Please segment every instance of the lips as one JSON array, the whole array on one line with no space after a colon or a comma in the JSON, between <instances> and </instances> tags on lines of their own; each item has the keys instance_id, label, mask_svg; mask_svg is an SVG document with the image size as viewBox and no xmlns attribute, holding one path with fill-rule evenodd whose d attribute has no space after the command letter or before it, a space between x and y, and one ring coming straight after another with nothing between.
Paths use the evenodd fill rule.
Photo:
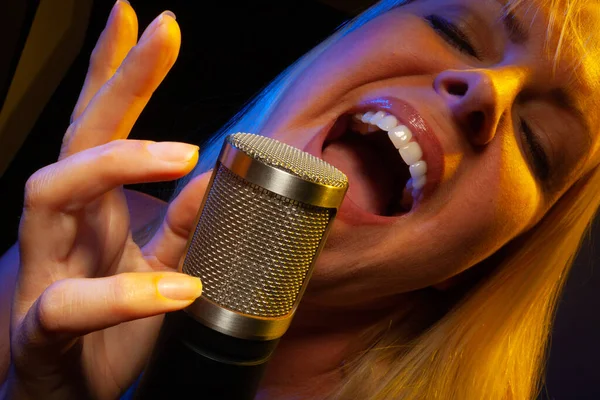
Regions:
<instances>
[{"instance_id":1,"label":"lips","mask_svg":"<svg viewBox=\"0 0 600 400\"><path fill-rule=\"evenodd\" d=\"M342 170L349 177L350 187L337 217L355 224L385 224L392 223L413 213L430 198L439 185L444 169L442 146L432 130L417 110L407 102L391 97L366 100L349 110L322 130L307 146L305 150ZM390 201L397 201L407 178L394 167L390 151L396 151L391 141L386 137L385 143L378 142L384 132L372 133L362 138L354 136L348 132L349 116L358 113L364 113L369 111L384 111L396 117L400 124L407 126L413 134L413 140L417 142L423 151L423 158L428 164L427 182L415 199L412 208L409 212L400 212L401 209L391 210L391 216L388 208ZM395 162L403 163L398 156ZM406 169L406 165L401 166Z\"/></svg>"}]
</instances>

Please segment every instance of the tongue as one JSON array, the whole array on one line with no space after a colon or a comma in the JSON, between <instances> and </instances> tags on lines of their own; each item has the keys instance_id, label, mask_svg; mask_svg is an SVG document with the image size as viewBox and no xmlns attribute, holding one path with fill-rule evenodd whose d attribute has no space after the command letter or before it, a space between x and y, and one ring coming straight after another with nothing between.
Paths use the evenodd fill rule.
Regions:
<instances>
[{"instance_id":1,"label":"tongue","mask_svg":"<svg viewBox=\"0 0 600 400\"><path fill-rule=\"evenodd\" d=\"M324 148L322 158L345 173L349 180L349 186L347 197L364 210L379 215L383 215L388 207L392 197L393 180L392 175L386 168L376 147L362 136L355 134L345 134L343 137L331 143Z\"/></svg>"}]
</instances>

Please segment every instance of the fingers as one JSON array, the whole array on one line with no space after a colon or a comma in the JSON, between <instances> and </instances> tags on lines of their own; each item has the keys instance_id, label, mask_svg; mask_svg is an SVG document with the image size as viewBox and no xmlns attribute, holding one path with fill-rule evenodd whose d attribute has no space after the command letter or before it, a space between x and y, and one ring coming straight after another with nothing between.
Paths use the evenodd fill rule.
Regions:
<instances>
[{"instance_id":1,"label":"fingers","mask_svg":"<svg viewBox=\"0 0 600 400\"><path fill-rule=\"evenodd\" d=\"M66 213L75 212L105 193L121 185L137 183L171 180L183 176L193 168L198 159L198 146L175 142L160 142L120 140L86 150L39 170L27 181L24 200L25 210L43 210Z\"/></svg>"},{"instance_id":2,"label":"fingers","mask_svg":"<svg viewBox=\"0 0 600 400\"><path fill-rule=\"evenodd\" d=\"M155 19L148 27L137 45L131 49L117 71L100 89L91 100L82 115L71 124L66 133L60 158L63 158L88 148L95 147L113 140L126 138L141 112L160 83L164 78L174 63L178 54L180 45L180 30L171 13L165 12Z\"/></svg>"},{"instance_id":3,"label":"fingers","mask_svg":"<svg viewBox=\"0 0 600 400\"><path fill-rule=\"evenodd\" d=\"M198 278L174 272L146 272L144 273L125 273L103 278L88 279L84 278L67 279L56 282L46 289L33 305L22 321L17 322L19 333L16 338L17 343L13 343L13 349L18 349L16 357L35 357L30 351L46 346L56 345L91 332L107 328L121 323L181 309L189 305L201 295L202 285Z\"/></svg>"},{"instance_id":4,"label":"fingers","mask_svg":"<svg viewBox=\"0 0 600 400\"><path fill-rule=\"evenodd\" d=\"M195 178L189 183L169 206L165 219L158 232L148 244L143 248L143 252L147 261L155 268L169 268L173 269L177 268L180 259L185 249L190 234L195 227L194 225L200 207L211 178L212 171L209 171Z\"/></svg>"},{"instance_id":5,"label":"fingers","mask_svg":"<svg viewBox=\"0 0 600 400\"><path fill-rule=\"evenodd\" d=\"M90 63L82 90L71 117L71 121L75 121L83 112L92 98L106 82L110 79L121 64L130 50L137 43L138 25L136 14L128 3L119 0L115 4L108 19L106 27L102 33L93 51L90 59Z\"/></svg>"}]
</instances>

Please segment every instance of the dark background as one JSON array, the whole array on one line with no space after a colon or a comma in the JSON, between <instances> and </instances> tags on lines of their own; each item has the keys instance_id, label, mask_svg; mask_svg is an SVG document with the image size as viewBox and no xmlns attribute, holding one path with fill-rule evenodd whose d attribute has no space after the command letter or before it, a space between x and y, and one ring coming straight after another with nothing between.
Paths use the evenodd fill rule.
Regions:
<instances>
[{"instance_id":1,"label":"dark background","mask_svg":"<svg viewBox=\"0 0 600 400\"><path fill-rule=\"evenodd\" d=\"M338 2L341 6L331 6L315 0L204 1L180 0L131 0L140 20L140 32L163 8L176 12L183 36L181 54L175 66L142 114L130 137L154 140L169 140L199 143L222 125L248 100L280 71L327 36L354 13L348 10L360 9L362 2ZM547 385L540 399L600 399L600 314L598 310L600 303L600 278L594 267L598 258L593 249L593 240L587 240L569 280L552 335L552 345L547 376ZM0 255L16 240L24 182L37 169L56 160L62 136L68 125L69 117L84 79L90 53L113 4L109 1L94 1L83 47L58 87L8 168L0 178L0 193L3 197L0 212ZM167 200L173 188L173 184L147 184L135 188ZM0 33L6 35L6 27Z\"/></svg>"}]
</instances>

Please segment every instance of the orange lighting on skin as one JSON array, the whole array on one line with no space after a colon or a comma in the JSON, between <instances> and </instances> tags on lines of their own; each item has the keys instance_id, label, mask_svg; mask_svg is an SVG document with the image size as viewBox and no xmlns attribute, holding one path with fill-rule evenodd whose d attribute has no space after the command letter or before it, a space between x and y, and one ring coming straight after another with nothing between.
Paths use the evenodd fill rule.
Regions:
<instances>
[{"instance_id":1,"label":"orange lighting on skin","mask_svg":"<svg viewBox=\"0 0 600 400\"><path fill-rule=\"evenodd\" d=\"M444 171L442 181L444 182L450 180L450 178L454 176L460 165L464 155L457 153L455 154L451 153L444 155Z\"/></svg>"}]
</instances>

